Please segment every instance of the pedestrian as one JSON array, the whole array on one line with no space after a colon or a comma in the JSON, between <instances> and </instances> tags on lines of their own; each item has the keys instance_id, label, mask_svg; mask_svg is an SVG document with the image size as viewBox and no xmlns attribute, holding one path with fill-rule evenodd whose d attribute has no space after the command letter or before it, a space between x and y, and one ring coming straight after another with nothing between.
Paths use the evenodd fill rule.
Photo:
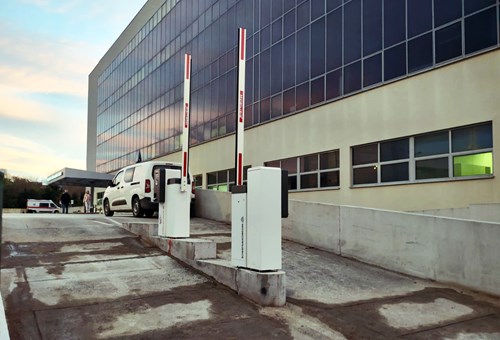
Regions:
<instances>
[{"instance_id":1,"label":"pedestrian","mask_svg":"<svg viewBox=\"0 0 500 340\"><path fill-rule=\"evenodd\" d=\"M68 209L71 199L71 197L67 191L68 190L64 190L64 192L61 197L60 200L62 208L62 213L68 214Z\"/></svg>"},{"instance_id":2,"label":"pedestrian","mask_svg":"<svg viewBox=\"0 0 500 340\"><path fill-rule=\"evenodd\" d=\"M83 198L84 206L84 212L87 213L91 213L91 211L92 199L89 191L87 190Z\"/></svg>"}]
</instances>

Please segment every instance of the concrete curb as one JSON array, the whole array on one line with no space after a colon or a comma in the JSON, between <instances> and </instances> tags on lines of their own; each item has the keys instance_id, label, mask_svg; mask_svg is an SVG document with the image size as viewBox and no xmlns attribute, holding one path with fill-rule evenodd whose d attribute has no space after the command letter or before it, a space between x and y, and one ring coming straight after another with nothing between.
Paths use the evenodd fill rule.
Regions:
<instances>
[{"instance_id":1,"label":"concrete curb","mask_svg":"<svg viewBox=\"0 0 500 340\"><path fill-rule=\"evenodd\" d=\"M139 236L179 260L211 277L217 281L258 304L264 306L283 306L286 302L286 276L284 271L260 272L232 266L230 262L216 258L216 242L210 240L190 238L182 239L165 238L157 236L158 230L158 223L123 223L122 227L130 232Z\"/></svg>"}]
</instances>

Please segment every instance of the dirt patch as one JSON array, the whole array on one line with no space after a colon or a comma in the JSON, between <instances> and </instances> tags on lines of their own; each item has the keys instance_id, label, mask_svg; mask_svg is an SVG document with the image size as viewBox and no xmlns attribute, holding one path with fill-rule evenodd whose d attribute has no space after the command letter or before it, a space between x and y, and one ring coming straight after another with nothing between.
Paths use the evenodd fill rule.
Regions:
<instances>
[{"instance_id":1,"label":"dirt patch","mask_svg":"<svg viewBox=\"0 0 500 340\"><path fill-rule=\"evenodd\" d=\"M384 339L410 336L421 339L432 338L429 334L437 334L453 338L465 329L470 332L469 325L481 325L482 329L478 326L474 328L484 333L500 333L500 322L481 322L477 320L498 320L500 316L500 308L487 302L476 300L473 297L461 294L452 289L434 288L427 288L421 291L398 296L339 305L331 305L308 300L301 300L288 298L288 302L300 306L305 313L317 318L330 327L339 331L346 337L350 339ZM409 304L421 304L432 303L439 299L445 299L468 307L473 310L472 313L432 324L409 329L391 327L384 316L380 313L380 309L384 306L402 303Z\"/></svg>"}]
</instances>

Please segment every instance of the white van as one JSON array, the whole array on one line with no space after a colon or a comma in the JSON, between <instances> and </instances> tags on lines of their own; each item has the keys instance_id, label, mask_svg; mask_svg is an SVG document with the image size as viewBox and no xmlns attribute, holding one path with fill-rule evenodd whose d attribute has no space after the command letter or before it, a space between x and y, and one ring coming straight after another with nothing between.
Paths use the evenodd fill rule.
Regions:
<instances>
[{"instance_id":1,"label":"white van","mask_svg":"<svg viewBox=\"0 0 500 340\"><path fill-rule=\"evenodd\" d=\"M52 200L34 199L28 199L27 201L27 205L26 209L27 213L59 213L61 212L61 208L55 204Z\"/></svg>"},{"instance_id":2,"label":"white van","mask_svg":"<svg viewBox=\"0 0 500 340\"><path fill-rule=\"evenodd\" d=\"M144 214L147 218L153 216L154 212L158 210L158 203L154 196L154 171L159 168L168 169L177 169L181 170L181 164L162 161L148 161L130 165L118 171L109 186L105 190L103 198L103 208L105 216L112 216L116 210L125 212L132 211L135 217L142 217ZM191 181L193 180L191 175L189 174Z\"/></svg>"}]
</instances>

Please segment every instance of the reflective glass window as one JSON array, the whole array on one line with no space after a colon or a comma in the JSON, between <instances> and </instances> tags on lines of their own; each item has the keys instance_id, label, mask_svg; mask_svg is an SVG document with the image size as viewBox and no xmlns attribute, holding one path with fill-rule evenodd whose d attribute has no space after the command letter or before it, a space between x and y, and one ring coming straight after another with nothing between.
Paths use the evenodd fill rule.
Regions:
<instances>
[{"instance_id":1,"label":"reflective glass window","mask_svg":"<svg viewBox=\"0 0 500 340\"><path fill-rule=\"evenodd\" d=\"M324 77L321 77L312 81L311 82L311 105L317 104L323 102L325 99Z\"/></svg>"},{"instance_id":2,"label":"reflective glass window","mask_svg":"<svg viewBox=\"0 0 500 340\"><path fill-rule=\"evenodd\" d=\"M307 82L297 87L296 88L296 104L297 110L300 110L305 108L309 106L309 82Z\"/></svg>"},{"instance_id":3,"label":"reflective glass window","mask_svg":"<svg viewBox=\"0 0 500 340\"><path fill-rule=\"evenodd\" d=\"M320 155L320 169L323 170L330 169L334 169L339 167L339 152L340 151L336 150L334 151L322 153Z\"/></svg>"},{"instance_id":4,"label":"reflective glass window","mask_svg":"<svg viewBox=\"0 0 500 340\"><path fill-rule=\"evenodd\" d=\"M309 39L310 41L309 32L309 26L308 26L297 33L297 44L296 49L297 53L296 68L296 80L298 84L309 79L310 54Z\"/></svg>"},{"instance_id":5,"label":"reflective glass window","mask_svg":"<svg viewBox=\"0 0 500 340\"><path fill-rule=\"evenodd\" d=\"M380 143L380 158L382 162L409 158L409 139L407 138L386 142Z\"/></svg>"},{"instance_id":6,"label":"reflective glass window","mask_svg":"<svg viewBox=\"0 0 500 340\"><path fill-rule=\"evenodd\" d=\"M283 47L283 88L286 89L295 85L295 35L292 35L284 40ZM275 68L280 65L274 65Z\"/></svg>"},{"instance_id":7,"label":"reflective glass window","mask_svg":"<svg viewBox=\"0 0 500 340\"><path fill-rule=\"evenodd\" d=\"M288 181L288 190L296 190L297 188L297 176L289 176Z\"/></svg>"},{"instance_id":8,"label":"reflective glass window","mask_svg":"<svg viewBox=\"0 0 500 340\"><path fill-rule=\"evenodd\" d=\"M311 76L312 78L325 73L325 19L323 18L314 22L311 26L311 53L310 51L311 59Z\"/></svg>"},{"instance_id":9,"label":"reflective glass window","mask_svg":"<svg viewBox=\"0 0 500 340\"><path fill-rule=\"evenodd\" d=\"M280 65L282 64L282 43L274 44L271 49L271 66L272 64L271 71L271 95L281 92L282 88L282 74Z\"/></svg>"},{"instance_id":10,"label":"reflective glass window","mask_svg":"<svg viewBox=\"0 0 500 340\"><path fill-rule=\"evenodd\" d=\"M377 168L376 166L372 166L368 167L358 168L353 169L353 185L364 184L377 183L378 181Z\"/></svg>"},{"instance_id":11,"label":"reflective glass window","mask_svg":"<svg viewBox=\"0 0 500 340\"><path fill-rule=\"evenodd\" d=\"M295 1L284 0L284 4L283 2L284 7L284 11L285 13L291 9L295 6Z\"/></svg>"},{"instance_id":12,"label":"reflective glass window","mask_svg":"<svg viewBox=\"0 0 500 340\"><path fill-rule=\"evenodd\" d=\"M342 92L342 69L338 69L338 70L329 73L326 77L326 98L327 100L336 98L341 96Z\"/></svg>"},{"instance_id":13,"label":"reflective glass window","mask_svg":"<svg viewBox=\"0 0 500 340\"><path fill-rule=\"evenodd\" d=\"M284 16L284 34L283 34L285 37L294 32L295 32L295 10L293 10L289 12ZM287 0L286 3L288 2Z\"/></svg>"},{"instance_id":14,"label":"reflective glass window","mask_svg":"<svg viewBox=\"0 0 500 340\"><path fill-rule=\"evenodd\" d=\"M342 0L327 0L327 12L328 12L342 5Z\"/></svg>"},{"instance_id":15,"label":"reflective glass window","mask_svg":"<svg viewBox=\"0 0 500 340\"><path fill-rule=\"evenodd\" d=\"M373 85L382 82L382 59L381 54L378 54L369 58L368 58L363 61L363 86L365 87Z\"/></svg>"},{"instance_id":16,"label":"reflective glass window","mask_svg":"<svg viewBox=\"0 0 500 340\"><path fill-rule=\"evenodd\" d=\"M310 21L310 2L311 1L307 0L297 7L297 30L303 27L309 23Z\"/></svg>"},{"instance_id":17,"label":"reflective glass window","mask_svg":"<svg viewBox=\"0 0 500 340\"><path fill-rule=\"evenodd\" d=\"M433 66L433 54L432 33L429 33L409 41L408 44L408 71L409 73L417 71L426 68Z\"/></svg>"},{"instance_id":18,"label":"reflective glass window","mask_svg":"<svg viewBox=\"0 0 500 340\"><path fill-rule=\"evenodd\" d=\"M408 161L403 163L399 163L393 164L382 165L381 170L381 182L392 182L405 181L409 180L409 165Z\"/></svg>"},{"instance_id":19,"label":"reflective glass window","mask_svg":"<svg viewBox=\"0 0 500 340\"><path fill-rule=\"evenodd\" d=\"M265 98L269 96L271 88L270 87L271 64L270 63L270 49L268 49L260 54L260 98Z\"/></svg>"},{"instance_id":20,"label":"reflective glass window","mask_svg":"<svg viewBox=\"0 0 500 340\"><path fill-rule=\"evenodd\" d=\"M308 172L318 170L318 154L312 154L314 155L309 155L300 157L300 171L303 172Z\"/></svg>"},{"instance_id":21,"label":"reflective glass window","mask_svg":"<svg viewBox=\"0 0 500 340\"><path fill-rule=\"evenodd\" d=\"M272 20L274 20L280 17L283 13L283 1L285 0L272 0Z\"/></svg>"},{"instance_id":22,"label":"reflective glass window","mask_svg":"<svg viewBox=\"0 0 500 340\"><path fill-rule=\"evenodd\" d=\"M405 1L397 0L384 0L384 46L387 47L391 46L404 40L406 27L405 22Z\"/></svg>"},{"instance_id":23,"label":"reflective glass window","mask_svg":"<svg viewBox=\"0 0 500 340\"><path fill-rule=\"evenodd\" d=\"M338 187L339 185L339 171L332 171L330 172L324 172L320 173L320 187Z\"/></svg>"},{"instance_id":24,"label":"reflective glass window","mask_svg":"<svg viewBox=\"0 0 500 340\"><path fill-rule=\"evenodd\" d=\"M402 76L406 74L406 42L401 44L393 47L385 51L384 56L384 80L390 80Z\"/></svg>"},{"instance_id":25,"label":"reflective glass window","mask_svg":"<svg viewBox=\"0 0 500 340\"><path fill-rule=\"evenodd\" d=\"M275 118L281 116L282 112L282 96L283 95L279 94L271 98L271 118Z\"/></svg>"},{"instance_id":26,"label":"reflective glass window","mask_svg":"<svg viewBox=\"0 0 500 340\"><path fill-rule=\"evenodd\" d=\"M419 157L449 153L449 135L448 130L444 132L440 132L418 136L415 137L414 142L414 151L415 157Z\"/></svg>"},{"instance_id":27,"label":"reflective glass window","mask_svg":"<svg viewBox=\"0 0 500 340\"><path fill-rule=\"evenodd\" d=\"M432 29L432 0L407 0L408 33L408 37L410 38L420 34L428 31Z\"/></svg>"},{"instance_id":28,"label":"reflective glass window","mask_svg":"<svg viewBox=\"0 0 500 340\"><path fill-rule=\"evenodd\" d=\"M472 13L481 9L489 6L495 4L495 0L464 0L464 7L465 15Z\"/></svg>"},{"instance_id":29,"label":"reflective glass window","mask_svg":"<svg viewBox=\"0 0 500 340\"><path fill-rule=\"evenodd\" d=\"M288 158L290 159L285 159L281 161L281 167L283 170L287 170L289 174L293 174L297 173L297 159L295 158Z\"/></svg>"},{"instance_id":30,"label":"reflective glass window","mask_svg":"<svg viewBox=\"0 0 500 340\"><path fill-rule=\"evenodd\" d=\"M276 21L272 24L272 42L273 44L282 39L282 21L281 19Z\"/></svg>"},{"instance_id":31,"label":"reflective glass window","mask_svg":"<svg viewBox=\"0 0 500 340\"><path fill-rule=\"evenodd\" d=\"M496 45L498 41L498 38L496 8L494 7L465 19L465 52L466 54L474 52Z\"/></svg>"},{"instance_id":32,"label":"reflective glass window","mask_svg":"<svg viewBox=\"0 0 500 340\"><path fill-rule=\"evenodd\" d=\"M490 148L492 147L492 128L491 124L482 125L458 129L452 131L452 151L457 152Z\"/></svg>"},{"instance_id":33,"label":"reflective glass window","mask_svg":"<svg viewBox=\"0 0 500 340\"><path fill-rule=\"evenodd\" d=\"M260 103L260 122L264 122L269 120L270 118L270 98L263 100Z\"/></svg>"},{"instance_id":34,"label":"reflective glass window","mask_svg":"<svg viewBox=\"0 0 500 340\"><path fill-rule=\"evenodd\" d=\"M340 8L327 16L327 34L326 39L327 61L327 70L332 70L337 68L342 65L342 26L342 9Z\"/></svg>"},{"instance_id":35,"label":"reflective glass window","mask_svg":"<svg viewBox=\"0 0 500 340\"><path fill-rule=\"evenodd\" d=\"M260 37L260 47L261 51L267 49L271 44L271 26L268 26L261 30Z\"/></svg>"},{"instance_id":36,"label":"reflective glass window","mask_svg":"<svg viewBox=\"0 0 500 340\"><path fill-rule=\"evenodd\" d=\"M349 43L344 44L344 63L349 63L358 59L361 57L361 0L352 0L352 1L344 5L344 40Z\"/></svg>"},{"instance_id":37,"label":"reflective glass window","mask_svg":"<svg viewBox=\"0 0 500 340\"><path fill-rule=\"evenodd\" d=\"M261 1L260 4L260 26L261 28L269 24L271 20L271 1L267 0L268 1Z\"/></svg>"},{"instance_id":38,"label":"reflective glass window","mask_svg":"<svg viewBox=\"0 0 500 340\"><path fill-rule=\"evenodd\" d=\"M436 49L436 63L437 63L458 57L462 55L462 25L459 21L457 23L446 27L436 31L436 39L435 43Z\"/></svg>"},{"instance_id":39,"label":"reflective glass window","mask_svg":"<svg viewBox=\"0 0 500 340\"><path fill-rule=\"evenodd\" d=\"M352 155L353 159L352 164L355 165L374 163L378 162L378 144L369 144L371 145L358 146L352 148Z\"/></svg>"},{"instance_id":40,"label":"reflective glass window","mask_svg":"<svg viewBox=\"0 0 500 340\"><path fill-rule=\"evenodd\" d=\"M434 2L434 26L438 27L461 17L462 13L462 0L439 0Z\"/></svg>"},{"instance_id":41,"label":"reflective glass window","mask_svg":"<svg viewBox=\"0 0 500 340\"><path fill-rule=\"evenodd\" d=\"M448 157L443 158L438 158L430 159L426 160L416 161L416 179L419 180L437 178L445 178L449 177L448 161Z\"/></svg>"},{"instance_id":42,"label":"reflective glass window","mask_svg":"<svg viewBox=\"0 0 500 340\"><path fill-rule=\"evenodd\" d=\"M300 185L301 189L306 189L317 188L318 186L318 175L315 173L311 174L300 175Z\"/></svg>"},{"instance_id":43,"label":"reflective glass window","mask_svg":"<svg viewBox=\"0 0 500 340\"><path fill-rule=\"evenodd\" d=\"M363 0L363 55L365 56L381 50L382 46L382 0Z\"/></svg>"},{"instance_id":44,"label":"reflective glass window","mask_svg":"<svg viewBox=\"0 0 500 340\"><path fill-rule=\"evenodd\" d=\"M293 88L283 93L283 114L287 114L291 113L295 111L295 88Z\"/></svg>"},{"instance_id":45,"label":"reflective glass window","mask_svg":"<svg viewBox=\"0 0 500 340\"><path fill-rule=\"evenodd\" d=\"M493 161L492 152L486 152L488 153L472 154L474 155L455 156L453 159L454 168L453 169L454 173L454 177L485 175L491 175L493 172Z\"/></svg>"},{"instance_id":46,"label":"reflective glass window","mask_svg":"<svg viewBox=\"0 0 500 340\"><path fill-rule=\"evenodd\" d=\"M359 61L344 68L344 94L346 94L357 91L361 89L361 62Z\"/></svg>"},{"instance_id":47,"label":"reflective glass window","mask_svg":"<svg viewBox=\"0 0 500 340\"><path fill-rule=\"evenodd\" d=\"M313 0L311 3L311 21L312 21L318 18L323 15L324 15L325 11L325 0Z\"/></svg>"}]
</instances>

